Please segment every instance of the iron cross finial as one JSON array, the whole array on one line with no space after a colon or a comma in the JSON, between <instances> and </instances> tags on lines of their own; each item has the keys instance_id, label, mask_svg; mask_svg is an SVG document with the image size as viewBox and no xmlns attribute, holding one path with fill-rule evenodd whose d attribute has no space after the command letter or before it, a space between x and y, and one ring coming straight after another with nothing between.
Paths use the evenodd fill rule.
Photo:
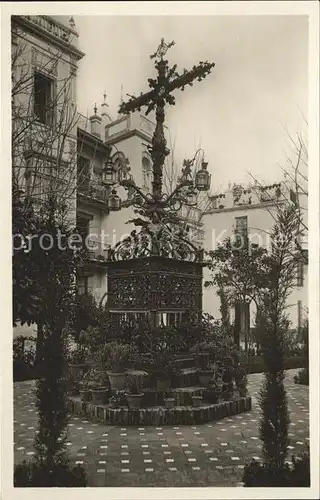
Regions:
<instances>
[{"instance_id":1,"label":"iron cross finial","mask_svg":"<svg viewBox=\"0 0 320 500\"><path fill-rule=\"evenodd\" d=\"M164 38L161 38L161 41L159 46L158 47L156 52L150 56L151 59L156 58L158 58L163 59L163 58L166 54L169 48L170 48L176 43L173 41L167 44L165 43Z\"/></svg>"}]
</instances>

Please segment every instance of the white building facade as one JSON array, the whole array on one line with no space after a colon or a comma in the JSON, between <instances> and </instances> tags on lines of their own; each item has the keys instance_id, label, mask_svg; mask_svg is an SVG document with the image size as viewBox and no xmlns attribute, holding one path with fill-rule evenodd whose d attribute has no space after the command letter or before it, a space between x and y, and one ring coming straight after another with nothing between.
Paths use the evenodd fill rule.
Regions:
<instances>
[{"instance_id":1,"label":"white building facade","mask_svg":"<svg viewBox=\"0 0 320 500\"><path fill-rule=\"evenodd\" d=\"M258 185L250 186L246 189L236 186L232 188L213 200L214 207L203 216L205 237L204 247L207 251L214 250L228 237L232 237L236 233L246 232L250 242L258 244L264 248L271 249L271 234L275 221L277 206L281 206L281 203L290 203L290 184L286 182L285 184L277 184L261 189ZM293 330L302 326L302 322L308 307L308 270L307 247L307 233L304 238L302 239L301 244L304 251L304 257L297 267L296 283L289 298L287 310ZM203 289L203 311L210 313L216 318L220 318L220 301L214 286ZM252 305L250 311L250 327L254 327L255 315L254 305ZM204 274L204 280L210 280L210 271L205 267ZM307 201L303 199L303 206L307 207ZM307 221L307 211L302 217Z\"/></svg>"}]
</instances>

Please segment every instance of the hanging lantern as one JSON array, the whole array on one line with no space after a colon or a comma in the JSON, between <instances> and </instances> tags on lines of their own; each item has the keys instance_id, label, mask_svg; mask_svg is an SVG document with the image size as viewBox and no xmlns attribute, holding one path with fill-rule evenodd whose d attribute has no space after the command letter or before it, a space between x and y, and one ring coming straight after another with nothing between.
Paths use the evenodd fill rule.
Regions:
<instances>
[{"instance_id":1,"label":"hanging lantern","mask_svg":"<svg viewBox=\"0 0 320 500\"><path fill-rule=\"evenodd\" d=\"M105 163L105 166L102 172L102 180L103 184L108 185L112 185L116 183L115 176L116 172L113 164L111 159L109 158L108 162Z\"/></svg>"},{"instance_id":2,"label":"hanging lantern","mask_svg":"<svg viewBox=\"0 0 320 500\"><path fill-rule=\"evenodd\" d=\"M142 205L143 201L143 199L141 195L137 193L132 197L132 202L134 205L138 205L138 206Z\"/></svg>"},{"instance_id":3,"label":"hanging lantern","mask_svg":"<svg viewBox=\"0 0 320 500\"><path fill-rule=\"evenodd\" d=\"M118 197L117 192L114 188L111 192L111 193L108 200L108 207L110 211L119 211L121 208L121 200L119 196Z\"/></svg>"},{"instance_id":4,"label":"hanging lantern","mask_svg":"<svg viewBox=\"0 0 320 500\"><path fill-rule=\"evenodd\" d=\"M199 191L208 191L210 187L211 181L211 176L207 170L208 162L203 161L201 165L201 169L196 173L195 182L196 189Z\"/></svg>"},{"instance_id":5,"label":"hanging lantern","mask_svg":"<svg viewBox=\"0 0 320 500\"><path fill-rule=\"evenodd\" d=\"M191 185L186 192L185 196L188 204L194 204L196 203L196 199L197 193Z\"/></svg>"}]
</instances>

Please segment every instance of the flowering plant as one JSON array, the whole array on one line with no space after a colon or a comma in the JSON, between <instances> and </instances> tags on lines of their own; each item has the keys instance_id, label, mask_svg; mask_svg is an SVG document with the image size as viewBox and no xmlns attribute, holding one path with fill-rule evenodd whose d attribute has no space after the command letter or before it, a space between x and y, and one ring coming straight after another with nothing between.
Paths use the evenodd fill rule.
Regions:
<instances>
[{"instance_id":1,"label":"flowering plant","mask_svg":"<svg viewBox=\"0 0 320 500\"><path fill-rule=\"evenodd\" d=\"M73 348L69 350L68 355L67 354L69 364L79 365L80 364L85 364L87 360L88 355L88 351L86 347L78 344L76 344Z\"/></svg>"}]
</instances>

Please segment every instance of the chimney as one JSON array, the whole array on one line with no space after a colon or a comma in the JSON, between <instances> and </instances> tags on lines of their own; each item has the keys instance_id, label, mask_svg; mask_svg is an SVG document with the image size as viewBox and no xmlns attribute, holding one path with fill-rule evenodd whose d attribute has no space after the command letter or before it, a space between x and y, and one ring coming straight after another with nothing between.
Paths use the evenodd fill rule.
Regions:
<instances>
[{"instance_id":1,"label":"chimney","mask_svg":"<svg viewBox=\"0 0 320 500\"><path fill-rule=\"evenodd\" d=\"M101 139L101 121L102 121L101 117L97 115L97 106L95 103L94 111L94 115L90 117L91 130L91 134Z\"/></svg>"}]
</instances>

